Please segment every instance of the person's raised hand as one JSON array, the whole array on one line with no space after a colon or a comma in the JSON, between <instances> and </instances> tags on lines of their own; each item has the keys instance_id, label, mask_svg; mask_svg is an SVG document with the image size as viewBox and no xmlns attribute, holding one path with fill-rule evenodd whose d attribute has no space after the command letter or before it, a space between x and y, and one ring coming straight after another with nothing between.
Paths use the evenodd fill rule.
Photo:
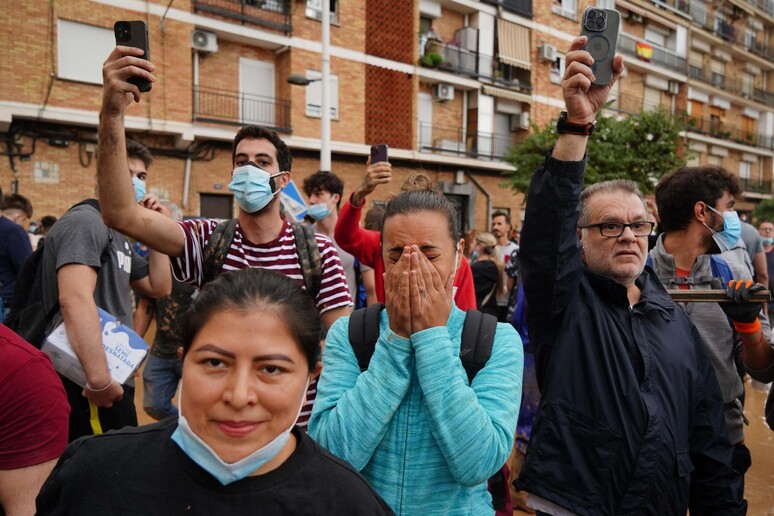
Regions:
<instances>
[{"instance_id":1,"label":"person's raised hand","mask_svg":"<svg viewBox=\"0 0 774 516\"><path fill-rule=\"evenodd\" d=\"M406 247L398 260L389 272L384 272L385 296L385 304L391 329L395 334L408 339L412 333L411 310L409 284L409 279L411 268L410 259L410 249Z\"/></svg>"},{"instance_id":2,"label":"person's raised hand","mask_svg":"<svg viewBox=\"0 0 774 516\"><path fill-rule=\"evenodd\" d=\"M617 54L613 59L613 77L611 83L605 86L592 84L595 78L591 68L594 60L590 53L582 49L587 41L587 36L581 36L574 39L569 50L566 55L565 73L561 83L568 116L567 122L578 124L584 124L594 121L597 113L607 100L612 86L623 71L623 57Z\"/></svg>"},{"instance_id":3,"label":"person's raised hand","mask_svg":"<svg viewBox=\"0 0 774 516\"><path fill-rule=\"evenodd\" d=\"M360 206L365 200L366 196L372 194L378 185L389 183L392 178L390 162L382 162L371 164L370 156L367 161L367 168L361 186L354 192L352 201L355 205Z\"/></svg>"},{"instance_id":4,"label":"person's raised hand","mask_svg":"<svg viewBox=\"0 0 774 516\"><path fill-rule=\"evenodd\" d=\"M125 109L132 101L139 102L141 97L141 93L136 85L129 83L128 79L132 77L138 77L154 83L155 79L151 72L155 71L155 65L140 57L145 52L139 48L124 46L116 46L103 64L102 70L103 82L103 90L102 113L112 115L123 115Z\"/></svg>"},{"instance_id":5,"label":"person's raised hand","mask_svg":"<svg viewBox=\"0 0 774 516\"><path fill-rule=\"evenodd\" d=\"M452 288L454 276L454 271L446 278L442 278L436 269L416 245L411 245L410 295L411 309L411 325L414 333L430 328L446 325L452 308Z\"/></svg>"},{"instance_id":6,"label":"person's raised hand","mask_svg":"<svg viewBox=\"0 0 774 516\"><path fill-rule=\"evenodd\" d=\"M147 194L140 200L139 204L147 209L151 210L156 211L166 216L171 218L172 215L170 210L162 205L154 194Z\"/></svg>"}]
</instances>

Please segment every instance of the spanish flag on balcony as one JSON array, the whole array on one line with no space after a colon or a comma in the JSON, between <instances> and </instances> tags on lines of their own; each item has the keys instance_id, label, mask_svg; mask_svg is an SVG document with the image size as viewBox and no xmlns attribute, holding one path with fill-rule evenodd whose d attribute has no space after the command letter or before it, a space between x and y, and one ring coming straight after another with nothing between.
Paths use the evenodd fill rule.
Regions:
<instances>
[{"instance_id":1,"label":"spanish flag on balcony","mask_svg":"<svg viewBox=\"0 0 774 516\"><path fill-rule=\"evenodd\" d=\"M650 62L652 58L653 54L653 46L647 43L638 41L635 46L637 58L644 61Z\"/></svg>"}]
</instances>

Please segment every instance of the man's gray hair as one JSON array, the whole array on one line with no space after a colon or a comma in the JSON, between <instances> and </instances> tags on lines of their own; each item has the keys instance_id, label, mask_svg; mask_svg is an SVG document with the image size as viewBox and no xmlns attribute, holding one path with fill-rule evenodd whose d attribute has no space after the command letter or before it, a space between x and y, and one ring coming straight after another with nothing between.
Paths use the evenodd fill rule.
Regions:
<instances>
[{"instance_id":1,"label":"man's gray hair","mask_svg":"<svg viewBox=\"0 0 774 516\"><path fill-rule=\"evenodd\" d=\"M616 193L621 192L635 195L641 200L646 216L649 212L645 199L637 183L631 180L623 179L618 179L601 182L591 185L585 188L581 194L580 199L580 216L578 226L584 226L590 223L590 217L588 207L590 199L597 194L608 193Z\"/></svg>"}]
</instances>

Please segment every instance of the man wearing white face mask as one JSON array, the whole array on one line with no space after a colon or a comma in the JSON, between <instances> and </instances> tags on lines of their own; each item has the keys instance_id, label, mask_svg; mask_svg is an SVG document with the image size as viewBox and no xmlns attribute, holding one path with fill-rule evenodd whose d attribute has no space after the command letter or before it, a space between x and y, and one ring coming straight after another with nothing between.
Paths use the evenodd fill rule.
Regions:
<instances>
[{"instance_id":1,"label":"man wearing white face mask","mask_svg":"<svg viewBox=\"0 0 774 516\"><path fill-rule=\"evenodd\" d=\"M754 378L765 383L774 379L774 350L771 344L771 333L768 320L759 303L747 302L750 294L765 287L753 283L745 248L736 245L741 233L741 224L734 208L734 196L741 192L737 178L720 166L685 167L663 177L656 186L656 199L663 232L650 254L649 262L666 288L693 289L719 288L733 279L733 284L727 287L741 303L685 303L685 311L700 333L718 379L725 406L725 420L734 449L733 466L742 476L751 464L750 453L744 445L743 427L745 419L741 400L744 388L737 371L737 362Z\"/></svg>"}]
</instances>

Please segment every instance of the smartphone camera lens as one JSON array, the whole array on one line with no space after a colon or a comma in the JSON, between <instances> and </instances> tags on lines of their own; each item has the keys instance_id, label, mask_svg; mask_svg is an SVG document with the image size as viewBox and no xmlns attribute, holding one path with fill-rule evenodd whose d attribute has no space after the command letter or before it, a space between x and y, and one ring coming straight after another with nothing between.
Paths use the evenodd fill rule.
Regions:
<instances>
[{"instance_id":1,"label":"smartphone camera lens","mask_svg":"<svg viewBox=\"0 0 774 516\"><path fill-rule=\"evenodd\" d=\"M606 12L594 9L590 9L587 13L584 25L587 30L596 32L603 31L606 25Z\"/></svg>"},{"instance_id":2,"label":"smartphone camera lens","mask_svg":"<svg viewBox=\"0 0 774 516\"><path fill-rule=\"evenodd\" d=\"M120 22L116 24L115 32L116 34L116 39L120 42L125 42L131 40L131 32L130 25L125 22Z\"/></svg>"}]
</instances>

